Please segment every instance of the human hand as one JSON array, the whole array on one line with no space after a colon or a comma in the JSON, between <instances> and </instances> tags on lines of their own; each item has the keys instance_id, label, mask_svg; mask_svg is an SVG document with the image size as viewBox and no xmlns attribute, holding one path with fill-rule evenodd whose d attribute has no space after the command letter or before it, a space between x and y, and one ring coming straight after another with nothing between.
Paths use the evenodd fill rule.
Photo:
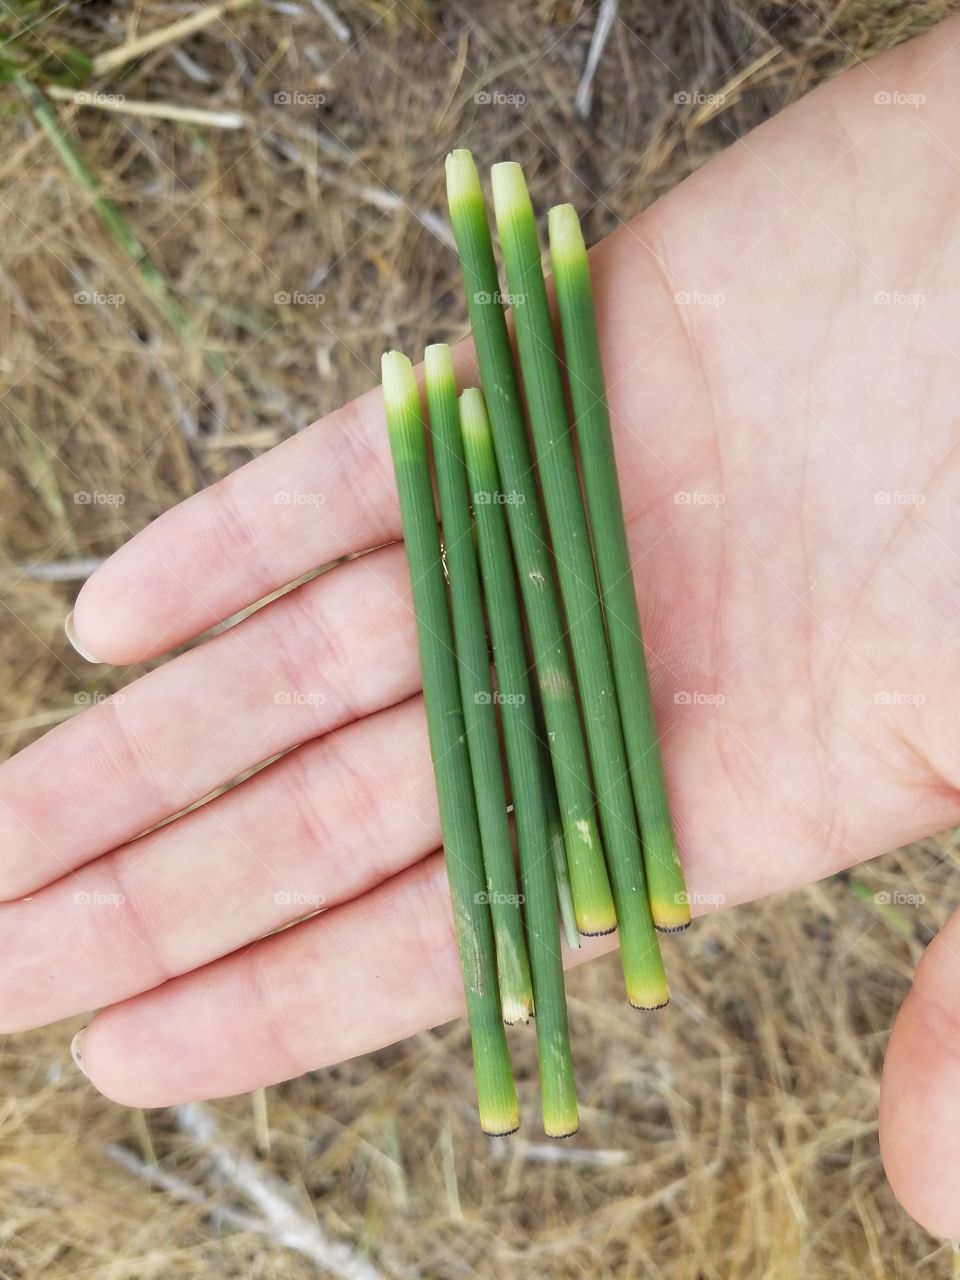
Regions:
<instances>
[{"instance_id":1,"label":"human hand","mask_svg":"<svg viewBox=\"0 0 960 1280\"><path fill-rule=\"evenodd\" d=\"M825 85L735 146L593 251L594 285L641 609L678 833L694 904L721 896L727 906L819 878L957 821L957 656L951 627L960 597L954 355L960 335L960 267L953 247L960 131L951 117L959 26L954 23ZM374 391L159 519L102 567L81 592L74 618L79 643L103 660L126 664L161 654L321 563L372 546L381 548L320 576L43 738L0 769L4 974L0 1024L11 1031L105 1005L83 1037L83 1068L108 1096L143 1106L236 1092L368 1051L460 1013L461 997L402 546L393 483L379 392ZM960 924L954 921L929 950L891 1041L881 1119L888 1171L907 1208L938 1234L960 1235L960 1116L950 1088L959 1071ZM135 837L249 768L286 750L283 758L200 809L131 843ZM321 904L325 913L264 938ZM473 379L469 349L460 349L464 382ZM570 962L615 945L601 939Z\"/></svg>"}]
</instances>

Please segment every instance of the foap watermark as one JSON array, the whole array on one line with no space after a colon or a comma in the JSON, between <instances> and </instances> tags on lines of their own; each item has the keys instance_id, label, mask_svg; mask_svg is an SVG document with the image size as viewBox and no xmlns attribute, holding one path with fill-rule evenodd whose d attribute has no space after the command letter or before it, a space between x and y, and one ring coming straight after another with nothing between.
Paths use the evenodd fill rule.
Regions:
<instances>
[{"instance_id":1,"label":"foap watermark","mask_svg":"<svg viewBox=\"0 0 960 1280\"><path fill-rule=\"evenodd\" d=\"M275 492L274 497L274 504L279 505L305 507L320 507L326 503L326 494L304 491L288 491L284 490Z\"/></svg>"},{"instance_id":2,"label":"foap watermark","mask_svg":"<svg viewBox=\"0 0 960 1280\"><path fill-rule=\"evenodd\" d=\"M892 891L879 891L873 894L873 902L878 905L885 906L903 906L918 907L926 903L926 896L921 893L894 890Z\"/></svg>"},{"instance_id":3,"label":"foap watermark","mask_svg":"<svg viewBox=\"0 0 960 1280\"><path fill-rule=\"evenodd\" d=\"M482 891L474 895L474 902L479 904L502 905L523 905L525 900L523 894L507 894L495 891Z\"/></svg>"},{"instance_id":4,"label":"foap watermark","mask_svg":"<svg viewBox=\"0 0 960 1280\"><path fill-rule=\"evenodd\" d=\"M284 106L307 106L315 108L325 105L328 97L322 92L295 90L279 90L273 94L274 105Z\"/></svg>"},{"instance_id":5,"label":"foap watermark","mask_svg":"<svg viewBox=\"0 0 960 1280\"><path fill-rule=\"evenodd\" d=\"M894 490L896 491L875 491L873 498L874 505L891 506L923 506L926 501L926 497L923 493L915 492Z\"/></svg>"},{"instance_id":6,"label":"foap watermark","mask_svg":"<svg viewBox=\"0 0 960 1280\"><path fill-rule=\"evenodd\" d=\"M881 290L874 293L873 298L874 305L893 306L900 306L917 308L925 304L926 298L923 293Z\"/></svg>"},{"instance_id":7,"label":"foap watermark","mask_svg":"<svg viewBox=\"0 0 960 1280\"><path fill-rule=\"evenodd\" d=\"M118 307L124 306L126 301L124 293L107 293L95 290L80 290L73 295L74 305Z\"/></svg>"},{"instance_id":8,"label":"foap watermark","mask_svg":"<svg viewBox=\"0 0 960 1280\"><path fill-rule=\"evenodd\" d=\"M491 293L486 291L477 291L473 296L475 303L479 305L495 305L512 306L524 303L527 295L504 292L498 290Z\"/></svg>"},{"instance_id":9,"label":"foap watermark","mask_svg":"<svg viewBox=\"0 0 960 1280\"><path fill-rule=\"evenodd\" d=\"M92 491L76 491L73 495L73 501L75 505L110 506L118 507L124 505L126 501L126 494L118 492Z\"/></svg>"},{"instance_id":10,"label":"foap watermark","mask_svg":"<svg viewBox=\"0 0 960 1280\"><path fill-rule=\"evenodd\" d=\"M873 696L873 700L876 705L885 706L923 706L926 702L926 696L918 692L909 692L897 690L877 690Z\"/></svg>"},{"instance_id":11,"label":"foap watermark","mask_svg":"<svg viewBox=\"0 0 960 1280\"><path fill-rule=\"evenodd\" d=\"M308 306L319 307L325 304L326 299L324 293L313 293L298 291L289 292L285 291L278 291L273 296L274 305Z\"/></svg>"},{"instance_id":12,"label":"foap watermark","mask_svg":"<svg viewBox=\"0 0 960 1280\"><path fill-rule=\"evenodd\" d=\"M525 504L525 494L515 491L487 491L475 491L472 495L474 505L516 506Z\"/></svg>"},{"instance_id":13,"label":"foap watermark","mask_svg":"<svg viewBox=\"0 0 960 1280\"><path fill-rule=\"evenodd\" d=\"M474 95L474 104L482 106L508 106L518 110L526 104L526 95L518 92L505 92L498 90L479 90Z\"/></svg>"},{"instance_id":14,"label":"foap watermark","mask_svg":"<svg viewBox=\"0 0 960 1280\"><path fill-rule=\"evenodd\" d=\"M907 93L895 90L882 90L875 93L873 97L874 104L884 106L888 105L918 107L926 103L927 99L923 93Z\"/></svg>"},{"instance_id":15,"label":"foap watermark","mask_svg":"<svg viewBox=\"0 0 960 1280\"><path fill-rule=\"evenodd\" d=\"M325 905L326 899L325 895L317 893L286 889L277 891L273 896L273 900L276 905L315 909L319 909Z\"/></svg>"},{"instance_id":16,"label":"foap watermark","mask_svg":"<svg viewBox=\"0 0 960 1280\"><path fill-rule=\"evenodd\" d=\"M480 690L475 692L474 697L475 704L482 705L492 704L497 705L522 705L527 701L524 694L504 693L497 691Z\"/></svg>"},{"instance_id":17,"label":"foap watermark","mask_svg":"<svg viewBox=\"0 0 960 1280\"><path fill-rule=\"evenodd\" d=\"M278 706L304 706L317 707L325 704L326 698L324 693L298 690L281 690L274 694L273 703Z\"/></svg>"},{"instance_id":18,"label":"foap watermark","mask_svg":"<svg viewBox=\"0 0 960 1280\"><path fill-rule=\"evenodd\" d=\"M107 694L101 691L80 691L74 694L74 703L79 706L91 706L109 703L116 705L122 705L125 701L125 695L121 692Z\"/></svg>"},{"instance_id":19,"label":"foap watermark","mask_svg":"<svg viewBox=\"0 0 960 1280\"><path fill-rule=\"evenodd\" d=\"M722 106L726 100L726 95L722 93L706 93L695 90L683 90L673 94L673 101L675 105Z\"/></svg>"},{"instance_id":20,"label":"foap watermark","mask_svg":"<svg viewBox=\"0 0 960 1280\"><path fill-rule=\"evenodd\" d=\"M125 895L121 893L108 893L97 891L81 891L74 892L73 900L76 905L85 906L122 906L126 901Z\"/></svg>"},{"instance_id":21,"label":"foap watermark","mask_svg":"<svg viewBox=\"0 0 960 1280\"><path fill-rule=\"evenodd\" d=\"M718 707L724 705L727 697L722 693L712 693L701 691L682 690L674 693L674 705Z\"/></svg>"},{"instance_id":22,"label":"foap watermark","mask_svg":"<svg viewBox=\"0 0 960 1280\"><path fill-rule=\"evenodd\" d=\"M724 905L726 901L726 896L719 893L705 893L698 891L681 891L674 895L674 902L678 905L687 905L692 907L701 906L714 908Z\"/></svg>"},{"instance_id":23,"label":"foap watermark","mask_svg":"<svg viewBox=\"0 0 960 1280\"><path fill-rule=\"evenodd\" d=\"M681 490L674 493L674 501L675 505L696 506L710 506L717 507L725 504L726 498L724 493L708 492L696 490L692 491Z\"/></svg>"},{"instance_id":24,"label":"foap watermark","mask_svg":"<svg viewBox=\"0 0 960 1280\"><path fill-rule=\"evenodd\" d=\"M126 103L126 96L122 94L98 92L94 91L80 90L75 93L72 100L75 105L85 106L90 105L108 108L112 107L121 106Z\"/></svg>"},{"instance_id":25,"label":"foap watermark","mask_svg":"<svg viewBox=\"0 0 960 1280\"><path fill-rule=\"evenodd\" d=\"M718 308L725 304L726 298L723 293L709 292L697 290L679 290L674 293L674 301L676 305L685 306L702 306Z\"/></svg>"}]
</instances>

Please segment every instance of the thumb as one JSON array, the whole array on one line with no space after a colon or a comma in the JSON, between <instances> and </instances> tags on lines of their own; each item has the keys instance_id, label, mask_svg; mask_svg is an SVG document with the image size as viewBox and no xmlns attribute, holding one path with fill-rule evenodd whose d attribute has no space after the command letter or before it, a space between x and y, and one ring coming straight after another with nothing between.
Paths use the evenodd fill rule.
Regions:
<instances>
[{"instance_id":1,"label":"thumb","mask_svg":"<svg viewBox=\"0 0 960 1280\"><path fill-rule=\"evenodd\" d=\"M880 1104L880 1143L884 1165L894 1193L908 1213L933 1234L954 1241L960 1238L960 911L956 912L927 950L917 968L914 983L895 1021L884 1065Z\"/></svg>"}]
</instances>

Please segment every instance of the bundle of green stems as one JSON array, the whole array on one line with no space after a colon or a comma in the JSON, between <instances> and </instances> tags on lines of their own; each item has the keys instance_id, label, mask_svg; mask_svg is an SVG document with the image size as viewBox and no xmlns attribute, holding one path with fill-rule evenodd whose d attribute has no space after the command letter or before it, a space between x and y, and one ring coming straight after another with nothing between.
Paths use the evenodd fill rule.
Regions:
<instances>
[{"instance_id":1,"label":"bundle of green stems","mask_svg":"<svg viewBox=\"0 0 960 1280\"><path fill-rule=\"evenodd\" d=\"M563 952L580 947L580 936L617 932L628 1003L640 1009L660 1008L669 998L657 932L683 929L691 920L666 789L616 465L586 248L576 211L568 204L549 210L549 248L562 349L555 335L533 208L520 166L505 162L492 168L493 207L508 287L502 288L480 179L469 151L455 151L447 158L447 192L482 386L458 392L453 356L444 344L426 348L422 396L411 361L397 351L383 356L383 392L416 616L426 715L472 1042L481 1126L490 1134L510 1133L520 1121L504 1026L535 1018L544 1129L553 1138L577 1132L578 1114L563 976ZM512 311L513 341L507 324L506 303Z\"/></svg>"}]
</instances>

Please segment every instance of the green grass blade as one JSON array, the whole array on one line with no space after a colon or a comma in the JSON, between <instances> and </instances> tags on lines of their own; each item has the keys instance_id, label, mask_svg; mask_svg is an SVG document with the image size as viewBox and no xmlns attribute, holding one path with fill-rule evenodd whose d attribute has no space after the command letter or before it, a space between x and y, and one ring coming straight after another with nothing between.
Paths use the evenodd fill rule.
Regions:
<instances>
[{"instance_id":1,"label":"green grass blade","mask_svg":"<svg viewBox=\"0 0 960 1280\"><path fill-rule=\"evenodd\" d=\"M549 738L579 928L584 934L609 933L617 924L595 813L587 757L571 670L565 646L563 624L528 444L486 212L475 165L468 151L457 150L447 157L447 192L452 225L459 252L474 340L491 423L500 479L506 492L487 495L491 502L507 500L507 517L530 634L531 645Z\"/></svg>"},{"instance_id":2,"label":"green grass blade","mask_svg":"<svg viewBox=\"0 0 960 1280\"><path fill-rule=\"evenodd\" d=\"M194 344L197 340L196 331L188 315L170 293L166 280L150 259L146 251L114 202L102 194L100 183L89 167L83 154L68 134L46 95L35 85L18 74L14 82L70 177L91 197L92 204L101 222L122 252L133 264L145 286L151 302L161 316L183 341ZM204 348L204 359L212 371L219 377L226 375L227 367L217 353Z\"/></svg>"},{"instance_id":3,"label":"green grass blade","mask_svg":"<svg viewBox=\"0 0 960 1280\"><path fill-rule=\"evenodd\" d=\"M495 939L503 1019L508 1023L527 1021L533 1012L533 996L507 806L496 711L491 682L491 667L464 459L455 376L448 346L440 344L426 348L424 365L431 438L439 498L461 695Z\"/></svg>"},{"instance_id":4,"label":"green grass blade","mask_svg":"<svg viewBox=\"0 0 960 1280\"><path fill-rule=\"evenodd\" d=\"M649 895L654 922L660 929L677 930L690 923L688 896L674 836L640 626L635 586L626 534L601 361L587 255L577 215L571 205L554 207L549 214L550 249L579 451L634 798L640 824Z\"/></svg>"},{"instance_id":5,"label":"green grass blade","mask_svg":"<svg viewBox=\"0 0 960 1280\"><path fill-rule=\"evenodd\" d=\"M567 1020L551 835L542 784L543 754L529 677L527 655L505 518L501 505L487 502L475 502L478 543L490 623L518 839L529 950L533 976L544 1126L548 1136L561 1137L577 1131L579 1121ZM496 492L500 483L483 395L476 389L465 391L460 402L464 445L472 490L476 495Z\"/></svg>"},{"instance_id":6,"label":"green grass blade","mask_svg":"<svg viewBox=\"0 0 960 1280\"><path fill-rule=\"evenodd\" d=\"M494 165L492 172L495 215L509 283L520 363L542 488L583 708L604 844L616 904L622 962L629 1001L640 1008L660 1007L669 997L650 909L612 669L554 339L533 209L520 167L512 162Z\"/></svg>"},{"instance_id":7,"label":"green grass blade","mask_svg":"<svg viewBox=\"0 0 960 1280\"><path fill-rule=\"evenodd\" d=\"M409 359L396 351L383 355L382 366L385 411L397 485L414 603L430 744L436 777L447 870L472 1040L481 1125L486 1133L505 1135L518 1127L517 1100L503 1026L495 966L493 934L484 878L477 815L462 713L453 642L419 396Z\"/></svg>"}]
</instances>

